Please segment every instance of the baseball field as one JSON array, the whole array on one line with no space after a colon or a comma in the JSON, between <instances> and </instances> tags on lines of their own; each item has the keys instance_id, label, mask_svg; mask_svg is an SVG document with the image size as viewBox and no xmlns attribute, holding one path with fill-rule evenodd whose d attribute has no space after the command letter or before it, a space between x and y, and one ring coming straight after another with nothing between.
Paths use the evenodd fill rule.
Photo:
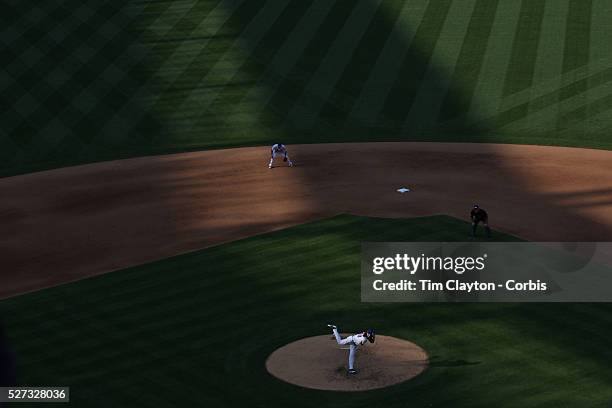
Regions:
<instances>
[{"instance_id":1,"label":"baseball field","mask_svg":"<svg viewBox=\"0 0 612 408\"><path fill-rule=\"evenodd\" d=\"M1 6L0 122L0 261L0 380L11 386L69 386L72 407L235 407L338 406L401 407L608 407L612 402L612 306L607 303L458 304L362 303L360 295L361 242L461 242L470 239L469 209L477 202L489 211L492 238L480 234L475 241L612 241L612 3L608 0L248 0L7 1ZM286 383L266 371L266 360L276 349L303 338L331 334L325 324L334 323L351 332L374 326L378 334L414 342L428 353L427 368L413 379L373 391L341 392L314 390ZM273 143L285 143L295 166L267 167Z\"/></svg>"}]
</instances>

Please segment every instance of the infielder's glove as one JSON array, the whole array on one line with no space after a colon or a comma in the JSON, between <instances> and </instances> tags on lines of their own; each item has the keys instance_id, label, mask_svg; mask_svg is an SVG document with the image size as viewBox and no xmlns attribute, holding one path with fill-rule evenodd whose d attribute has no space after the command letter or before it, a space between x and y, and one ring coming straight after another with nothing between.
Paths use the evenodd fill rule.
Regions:
<instances>
[{"instance_id":1,"label":"infielder's glove","mask_svg":"<svg viewBox=\"0 0 612 408\"><path fill-rule=\"evenodd\" d=\"M287 162L287 158L285 156L283 159L284 162Z\"/></svg>"}]
</instances>

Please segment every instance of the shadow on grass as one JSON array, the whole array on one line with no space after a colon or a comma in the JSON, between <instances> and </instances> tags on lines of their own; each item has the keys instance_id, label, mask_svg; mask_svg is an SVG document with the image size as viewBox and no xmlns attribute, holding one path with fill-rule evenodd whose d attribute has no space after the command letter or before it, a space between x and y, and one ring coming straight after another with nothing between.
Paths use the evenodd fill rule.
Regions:
<instances>
[{"instance_id":1,"label":"shadow on grass","mask_svg":"<svg viewBox=\"0 0 612 408\"><path fill-rule=\"evenodd\" d=\"M469 361L461 359L442 359L438 356L431 356L429 363L429 367L435 368L436 367L459 367L475 365L481 364L481 361Z\"/></svg>"}]
</instances>

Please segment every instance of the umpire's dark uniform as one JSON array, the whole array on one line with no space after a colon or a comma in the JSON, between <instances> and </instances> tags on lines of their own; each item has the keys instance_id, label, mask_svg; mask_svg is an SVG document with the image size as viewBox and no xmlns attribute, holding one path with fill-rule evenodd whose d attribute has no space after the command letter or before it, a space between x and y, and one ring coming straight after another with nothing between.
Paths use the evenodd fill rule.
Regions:
<instances>
[{"instance_id":1,"label":"umpire's dark uniform","mask_svg":"<svg viewBox=\"0 0 612 408\"><path fill-rule=\"evenodd\" d=\"M486 232L488 238L491 234L490 229L488 225L488 216L487 212L483 209L478 206L480 205L475 204L472 209L470 213L470 217L472 221L472 236L475 237L476 235L476 230L478 223L482 222Z\"/></svg>"}]
</instances>

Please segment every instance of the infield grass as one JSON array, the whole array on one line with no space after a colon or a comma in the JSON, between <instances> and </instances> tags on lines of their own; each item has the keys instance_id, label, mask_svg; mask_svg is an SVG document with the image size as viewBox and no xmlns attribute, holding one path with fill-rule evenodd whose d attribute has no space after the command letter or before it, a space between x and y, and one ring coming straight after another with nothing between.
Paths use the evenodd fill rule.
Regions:
<instances>
[{"instance_id":1,"label":"infield grass","mask_svg":"<svg viewBox=\"0 0 612 408\"><path fill-rule=\"evenodd\" d=\"M470 225L446 216L399 220L367 218L345 215L251 238L5 300L0 303L5 327L17 357L21 385L71 385L71 407L166 407L170 406L245 407L551 407L604 407L612 397L611 306L606 304L364 304L360 302L360 241L464 241ZM424 347L431 355L431 366L424 374L409 382L381 390L359 393L339 393L307 390L281 382L265 372L264 361L274 349L299 338L326 333L329 321L349 330L372 325L382 334L408 339ZM495 232L494 240L515 240Z\"/></svg>"}]
</instances>

